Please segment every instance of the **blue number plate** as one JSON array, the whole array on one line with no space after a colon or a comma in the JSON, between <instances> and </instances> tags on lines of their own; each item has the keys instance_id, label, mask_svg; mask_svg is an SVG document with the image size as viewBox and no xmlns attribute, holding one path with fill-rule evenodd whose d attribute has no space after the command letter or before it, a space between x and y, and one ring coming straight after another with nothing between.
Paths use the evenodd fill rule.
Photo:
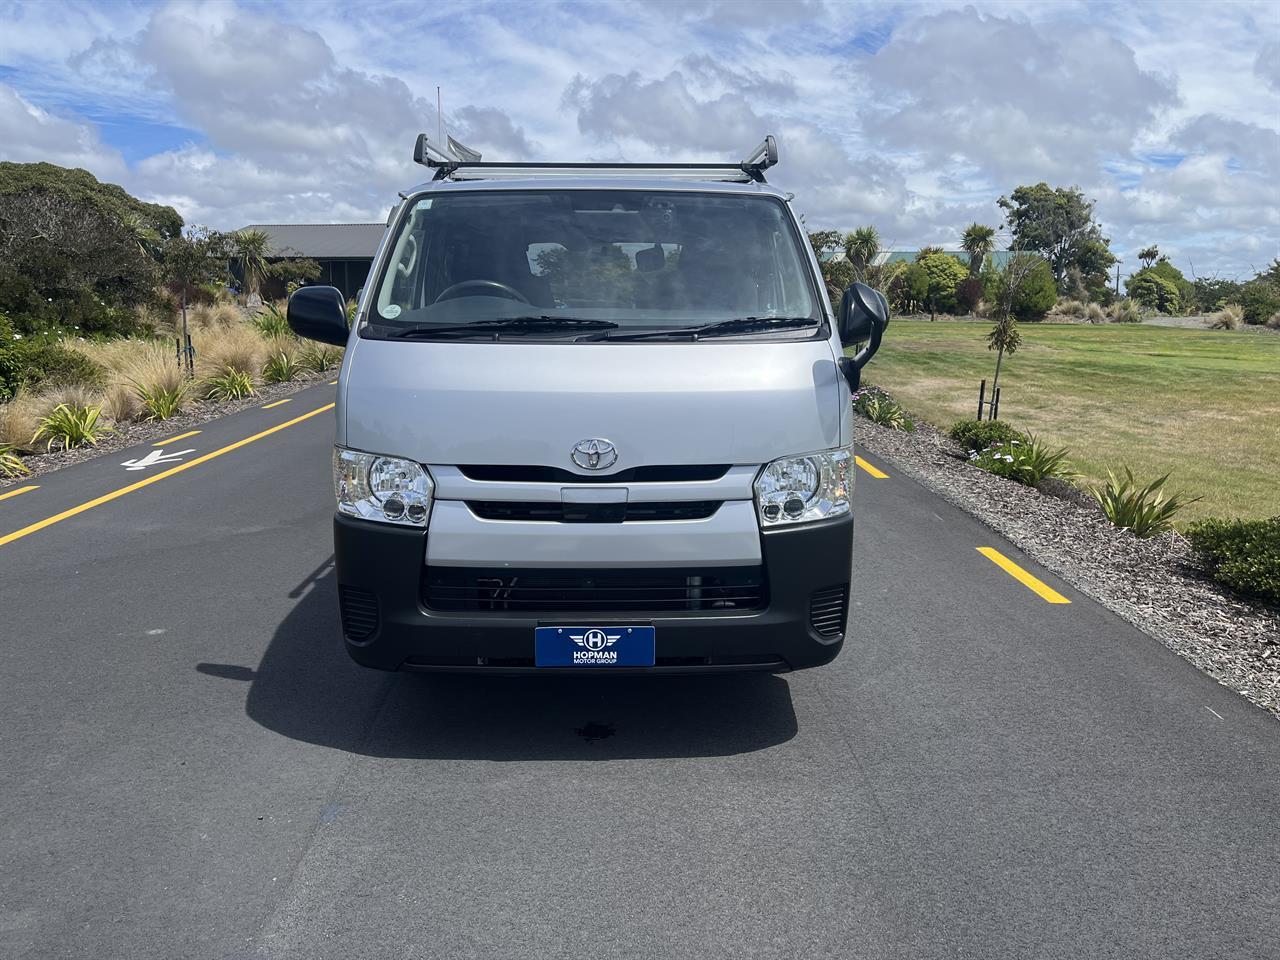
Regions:
<instances>
[{"instance_id":1,"label":"blue number plate","mask_svg":"<svg viewBox=\"0 0 1280 960\"><path fill-rule=\"evenodd\" d=\"M539 667L580 667L653 666L655 662L655 628L651 626L564 626L564 627L535 627L535 664Z\"/></svg>"}]
</instances>

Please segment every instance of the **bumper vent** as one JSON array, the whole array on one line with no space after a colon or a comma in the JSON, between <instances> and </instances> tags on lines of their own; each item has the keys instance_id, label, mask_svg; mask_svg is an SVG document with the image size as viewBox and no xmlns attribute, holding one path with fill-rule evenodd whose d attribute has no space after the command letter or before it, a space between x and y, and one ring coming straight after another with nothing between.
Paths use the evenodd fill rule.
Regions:
<instances>
[{"instance_id":1,"label":"bumper vent","mask_svg":"<svg viewBox=\"0 0 1280 960\"><path fill-rule=\"evenodd\" d=\"M476 517L487 520L559 522L564 523L610 523L652 521L701 520L711 517L721 505L721 501L700 501L588 503L527 502L507 501L467 501L467 506Z\"/></svg>"},{"instance_id":2,"label":"bumper vent","mask_svg":"<svg viewBox=\"0 0 1280 960\"><path fill-rule=\"evenodd\" d=\"M765 605L765 593L762 569L758 567L655 571L635 570L525 570L428 567L424 579L424 604L430 609L443 611L632 612L659 614L684 611L703 611L759 609Z\"/></svg>"},{"instance_id":3,"label":"bumper vent","mask_svg":"<svg viewBox=\"0 0 1280 960\"><path fill-rule=\"evenodd\" d=\"M377 597L371 592L348 587L340 587L340 608L343 632L347 639L356 642L366 641L376 632L379 622Z\"/></svg>"},{"instance_id":4,"label":"bumper vent","mask_svg":"<svg viewBox=\"0 0 1280 960\"><path fill-rule=\"evenodd\" d=\"M811 595L810 608L810 623L815 632L824 637L836 637L843 633L847 615L848 593L848 585L843 584L816 591Z\"/></svg>"}]
</instances>

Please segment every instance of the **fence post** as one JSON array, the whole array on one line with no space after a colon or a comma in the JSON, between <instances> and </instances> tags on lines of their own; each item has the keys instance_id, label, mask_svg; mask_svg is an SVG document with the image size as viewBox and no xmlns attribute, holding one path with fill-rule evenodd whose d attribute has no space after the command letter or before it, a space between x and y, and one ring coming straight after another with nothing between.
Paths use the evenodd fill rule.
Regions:
<instances>
[{"instance_id":1,"label":"fence post","mask_svg":"<svg viewBox=\"0 0 1280 960\"><path fill-rule=\"evenodd\" d=\"M985 396L986 381L984 378L981 382L980 387L978 403L977 420L980 421L983 419L984 400Z\"/></svg>"}]
</instances>

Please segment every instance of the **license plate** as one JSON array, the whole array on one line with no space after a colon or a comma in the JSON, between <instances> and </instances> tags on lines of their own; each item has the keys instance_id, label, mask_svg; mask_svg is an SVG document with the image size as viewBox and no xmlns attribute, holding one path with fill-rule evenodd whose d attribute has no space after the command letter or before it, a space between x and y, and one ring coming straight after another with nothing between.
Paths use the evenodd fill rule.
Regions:
<instances>
[{"instance_id":1,"label":"license plate","mask_svg":"<svg viewBox=\"0 0 1280 960\"><path fill-rule=\"evenodd\" d=\"M655 665L655 628L651 626L552 626L535 628L535 665L539 667L578 667L651 666Z\"/></svg>"}]
</instances>

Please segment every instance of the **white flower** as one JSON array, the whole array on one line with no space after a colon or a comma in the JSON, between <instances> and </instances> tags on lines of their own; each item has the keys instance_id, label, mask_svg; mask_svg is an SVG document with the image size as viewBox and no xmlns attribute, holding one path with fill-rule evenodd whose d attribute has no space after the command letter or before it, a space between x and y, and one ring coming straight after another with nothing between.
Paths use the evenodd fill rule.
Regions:
<instances>
[{"instance_id":1,"label":"white flower","mask_svg":"<svg viewBox=\"0 0 1280 960\"><path fill-rule=\"evenodd\" d=\"M14 340L18 340L22 339L22 335L18 333L14 333L13 338Z\"/></svg>"}]
</instances>

